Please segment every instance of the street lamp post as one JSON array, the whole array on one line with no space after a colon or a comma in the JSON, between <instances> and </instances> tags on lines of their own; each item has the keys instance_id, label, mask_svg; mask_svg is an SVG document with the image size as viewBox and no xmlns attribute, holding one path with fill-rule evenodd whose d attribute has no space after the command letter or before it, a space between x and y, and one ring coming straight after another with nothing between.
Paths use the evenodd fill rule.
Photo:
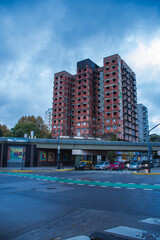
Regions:
<instances>
[{"instance_id":1,"label":"street lamp post","mask_svg":"<svg viewBox=\"0 0 160 240\"><path fill-rule=\"evenodd\" d=\"M148 139L147 143L148 141L148 156L149 170L149 174L151 170L150 157L151 159L152 148L150 144L149 135L150 131L151 131L160 125L160 123L158 123L158 124L149 130L148 131L147 141Z\"/></svg>"}]
</instances>

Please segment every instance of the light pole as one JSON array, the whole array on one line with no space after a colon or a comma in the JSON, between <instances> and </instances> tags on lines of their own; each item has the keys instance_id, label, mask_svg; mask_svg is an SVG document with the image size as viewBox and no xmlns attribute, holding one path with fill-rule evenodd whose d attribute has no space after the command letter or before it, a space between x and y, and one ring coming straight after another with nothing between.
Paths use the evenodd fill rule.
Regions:
<instances>
[{"instance_id":1,"label":"light pole","mask_svg":"<svg viewBox=\"0 0 160 240\"><path fill-rule=\"evenodd\" d=\"M148 129L148 134L147 138L148 142L148 159L149 167L148 165L149 171L150 174L151 165L150 164L150 159L152 151L152 147L150 145L149 135L150 131L151 131L160 125L160 123L158 123L158 124L149 130Z\"/></svg>"}]
</instances>

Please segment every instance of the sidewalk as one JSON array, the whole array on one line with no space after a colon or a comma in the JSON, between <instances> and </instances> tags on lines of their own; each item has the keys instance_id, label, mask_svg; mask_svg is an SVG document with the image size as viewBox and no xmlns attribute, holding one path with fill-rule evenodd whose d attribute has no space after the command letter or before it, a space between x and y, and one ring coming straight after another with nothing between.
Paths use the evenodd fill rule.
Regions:
<instances>
[{"instance_id":1,"label":"sidewalk","mask_svg":"<svg viewBox=\"0 0 160 240\"><path fill-rule=\"evenodd\" d=\"M63 171L71 171L75 169L73 166L64 166L64 169L57 169L57 166L54 166L50 167L24 167L23 170L20 168L6 168L8 167L4 168L0 167L0 172L48 172Z\"/></svg>"},{"instance_id":2,"label":"sidewalk","mask_svg":"<svg viewBox=\"0 0 160 240\"><path fill-rule=\"evenodd\" d=\"M132 172L132 174L139 175L160 175L160 167L156 168L151 168L150 172L149 174L148 169L144 169L139 171L138 173L136 172Z\"/></svg>"}]
</instances>

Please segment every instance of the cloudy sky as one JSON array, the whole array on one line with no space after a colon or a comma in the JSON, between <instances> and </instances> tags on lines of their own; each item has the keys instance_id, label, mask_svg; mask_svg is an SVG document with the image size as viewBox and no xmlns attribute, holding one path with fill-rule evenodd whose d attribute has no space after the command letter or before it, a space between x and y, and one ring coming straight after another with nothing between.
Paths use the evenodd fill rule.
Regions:
<instances>
[{"instance_id":1,"label":"cloudy sky","mask_svg":"<svg viewBox=\"0 0 160 240\"><path fill-rule=\"evenodd\" d=\"M45 111L52 106L52 97L54 73L63 70L65 70L73 74L76 74L76 62L88 58L102 67L104 57L117 53L123 58L136 74L137 84L138 103L142 103L148 107L149 113L149 124L151 129L156 124L160 122L160 0L33 0L0 0L0 124L6 124L9 128L13 127L21 116L26 115L44 116ZM160 134L160 126L152 132Z\"/></svg>"}]
</instances>

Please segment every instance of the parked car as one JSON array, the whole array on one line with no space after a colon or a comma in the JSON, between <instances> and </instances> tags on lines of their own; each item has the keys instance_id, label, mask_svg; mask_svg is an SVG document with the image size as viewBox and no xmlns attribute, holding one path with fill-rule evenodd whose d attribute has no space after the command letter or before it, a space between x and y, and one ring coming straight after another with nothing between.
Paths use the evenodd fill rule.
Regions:
<instances>
[{"instance_id":1,"label":"parked car","mask_svg":"<svg viewBox=\"0 0 160 240\"><path fill-rule=\"evenodd\" d=\"M100 163L95 165L95 169L97 170L101 170L104 169L108 170L110 165L108 161L104 161L100 162Z\"/></svg>"},{"instance_id":2,"label":"parked car","mask_svg":"<svg viewBox=\"0 0 160 240\"><path fill-rule=\"evenodd\" d=\"M136 162L133 162L129 164L128 170L141 170L142 169L142 165L140 163Z\"/></svg>"},{"instance_id":3,"label":"parked car","mask_svg":"<svg viewBox=\"0 0 160 240\"><path fill-rule=\"evenodd\" d=\"M123 162L113 162L115 163L111 163L109 167L109 169L114 170L119 170L124 168L124 166Z\"/></svg>"},{"instance_id":4,"label":"parked car","mask_svg":"<svg viewBox=\"0 0 160 240\"><path fill-rule=\"evenodd\" d=\"M81 161L79 164L75 165L75 170L83 170L90 169L91 171L92 167L92 161Z\"/></svg>"},{"instance_id":5,"label":"parked car","mask_svg":"<svg viewBox=\"0 0 160 240\"><path fill-rule=\"evenodd\" d=\"M143 160L139 163L141 163L142 168L144 168L148 169L149 167L149 161L147 160ZM150 162L150 168L153 168L154 167L153 163Z\"/></svg>"}]
</instances>

